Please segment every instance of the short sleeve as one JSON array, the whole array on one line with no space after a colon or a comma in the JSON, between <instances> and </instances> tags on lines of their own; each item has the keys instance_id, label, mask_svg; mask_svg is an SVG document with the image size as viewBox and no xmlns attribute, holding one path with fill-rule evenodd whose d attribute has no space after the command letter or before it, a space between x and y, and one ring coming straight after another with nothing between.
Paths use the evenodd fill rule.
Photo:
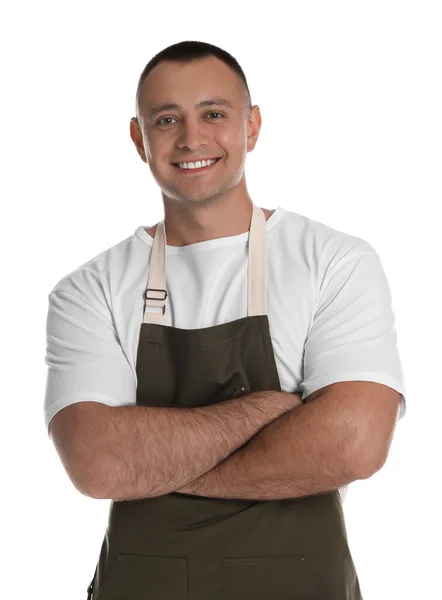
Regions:
<instances>
[{"instance_id":1,"label":"short sleeve","mask_svg":"<svg viewBox=\"0 0 442 600\"><path fill-rule=\"evenodd\" d=\"M45 362L48 368L47 373L44 406L44 415L48 436L50 421L59 410L73 403L84 401L95 401L111 406L135 404L136 384L134 375L117 337L111 314L95 307L82 299L70 293L62 291L52 291L48 297L49 303L46 326L46 351Z\"/></svg>"},{"instance_id":2,"label":"short sleeve","mask_svg":"<svg viewBox=\"0 0 442 600\"><path fill-rule=\"evenodd\" d=\"M362 240L364 244L353 248L334 260L326 270L319 291L317 305L304 347L304 377L301 386L303 399L318 389L335 382L360 380L377 382L395 389L402 395L399 418L403 417L406 411L405 389L401 362L397 346L397 337L390 288L379 256L369 243Z\"/></svg>"}]
</instances>

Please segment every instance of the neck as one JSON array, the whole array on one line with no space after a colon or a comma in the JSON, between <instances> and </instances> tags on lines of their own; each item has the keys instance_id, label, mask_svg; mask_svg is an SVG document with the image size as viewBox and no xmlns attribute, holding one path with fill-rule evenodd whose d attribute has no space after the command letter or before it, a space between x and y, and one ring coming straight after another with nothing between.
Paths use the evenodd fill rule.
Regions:
<instances>
[{"instance_id":1,"label":"neck","mask_svg":"<svg viewBox=\"0 0 442 600\"><path fill-rule=\"evenodd\" d=\"M250 226L252 214L252 200L248 202L239 204L232 209L218 205L201 205L194 207L190 210L182 204L176 204L172 207L165 203L165 226L167 246L184 246L204 241L238 235L250 230ZM145 229L149 236L154 237L157 224ZM276 209L263 209L267 221Z\"/></svg>"}]
</instances>

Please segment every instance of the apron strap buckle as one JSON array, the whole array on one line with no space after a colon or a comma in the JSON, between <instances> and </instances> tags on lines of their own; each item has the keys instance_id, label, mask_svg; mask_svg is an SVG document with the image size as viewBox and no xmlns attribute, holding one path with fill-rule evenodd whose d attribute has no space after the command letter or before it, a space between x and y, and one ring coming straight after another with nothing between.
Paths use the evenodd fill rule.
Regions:
<instances>
[{"instance_id":1,"label":"apron strap buckle","mask_svg":"<svg viewBox=\"0 0 442 600\"><path fill-rule=\"evenodd\" d=\"M145 299L156 300L161 300L165 301L165 300L167 297L167 291L164 289L151 288L147 288L144 294ZM164 298L160 298L150 297L147 296L148 291L156 291L163 292L164 294Z\"/></svg>"},{"instance_id":2,"label":"apron strap buckle","mask_svg":"<svg viewBox=\"0 0 442 600\"><path fill-rule=\"evenodd\" d=\"M165 312L165 305L164 303L168 295L166 290L164 289L151 288L147 288L143 295L146 300L145 305L145 309L146 311L149 307L154 308L161 308L163 316ZM157 297L149 297L148 294L149 291L157 292L161 292L165 296L163 298ZM153 301L153 303L146 302L149 300ZM156 310L152 312L157 312ZM153 311L148 311L151 312Z\"/></svg>"}]
</instances>

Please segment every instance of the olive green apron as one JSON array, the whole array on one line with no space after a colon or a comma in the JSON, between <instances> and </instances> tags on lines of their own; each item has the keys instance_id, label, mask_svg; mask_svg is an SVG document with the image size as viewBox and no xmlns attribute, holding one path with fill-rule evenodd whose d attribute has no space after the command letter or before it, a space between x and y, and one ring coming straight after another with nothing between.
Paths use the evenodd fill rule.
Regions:
<instances>
[{"instance_id":1,"label":"olive green apron","mask_svg":"<svg viewBox=\"0 0 442 600\"><path fill-rule=\"evenodd\" d=\"M271 500L241 499L216 498L177 493L126 501L111 500L108 523L94 577L88 589L88 599L99 600L362 600L358 579L348 545L342 506L338 489L302 497ZM166 240L164 220L157 226L153 243L137 357L137 405L173 407L201 407L260 390L281 390L272 345L266 307L266 220L263 211L253 203L248 249L248 316L224 324L198 329L182 329L162 325L167 295L165 269Z\"/></svg>"}]
</instances>

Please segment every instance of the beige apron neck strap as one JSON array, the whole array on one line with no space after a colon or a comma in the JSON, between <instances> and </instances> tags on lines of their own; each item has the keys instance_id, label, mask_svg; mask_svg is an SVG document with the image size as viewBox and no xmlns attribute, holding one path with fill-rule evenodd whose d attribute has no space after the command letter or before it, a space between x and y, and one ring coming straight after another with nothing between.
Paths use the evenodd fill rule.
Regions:
<instances>
[{"instance_id":1,"label":"beige apron neck strap","mask_svg":"<svg viewBox=\"0 0 442 600\"><path fill-rule=\"evenodd\" d=\"M252 203L253 209L249 234L248 257L248 316L267 314L266 297L266 266L267 262L266 243L266 220L265 215L261 208ZM167 294L166 287L166 234L163 220L158 225L156 229L151 253L147 284L147 288L144 294L145 301L143 319L143 323L152 323L163 324Z\"/></svg>"}]
</instances>

